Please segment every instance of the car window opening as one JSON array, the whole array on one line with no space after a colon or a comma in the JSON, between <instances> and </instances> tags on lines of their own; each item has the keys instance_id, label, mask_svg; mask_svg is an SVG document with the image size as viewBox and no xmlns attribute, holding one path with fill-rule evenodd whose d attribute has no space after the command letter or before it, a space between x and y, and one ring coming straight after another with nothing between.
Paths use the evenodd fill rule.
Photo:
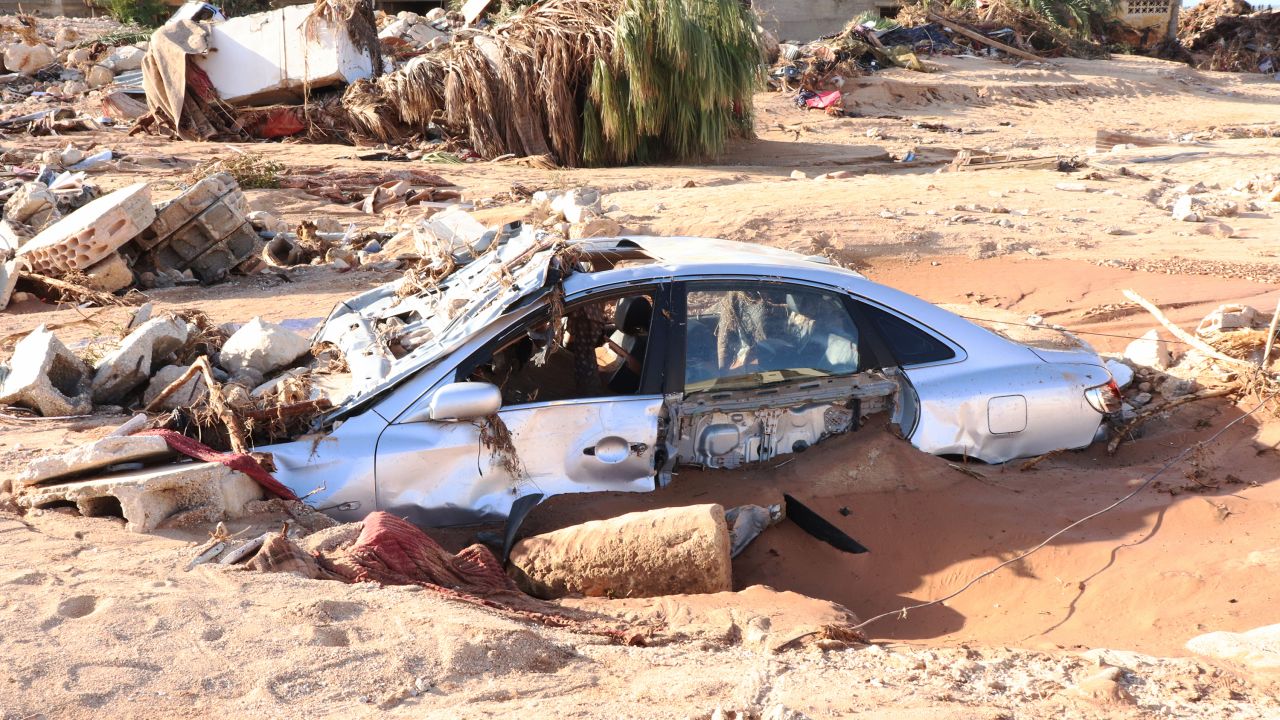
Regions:
<instances>
[{"instance_id":1,"label":"car window opening","mask_svg":"<svg viewBox=\"0 0 1280 720\"><path fill-rule=\"evenodd\" d=\"M473 370L468 379L493 383L501 389L504 407L537 402L632 395L639 391L645 360L650 354L649 339L653 316L653 296L645 292L620 297L576 303L567 307L559 323L559 340L554 343L547 313L540 313L518 336L503 344Z\"/></svg>"}]
</instances>

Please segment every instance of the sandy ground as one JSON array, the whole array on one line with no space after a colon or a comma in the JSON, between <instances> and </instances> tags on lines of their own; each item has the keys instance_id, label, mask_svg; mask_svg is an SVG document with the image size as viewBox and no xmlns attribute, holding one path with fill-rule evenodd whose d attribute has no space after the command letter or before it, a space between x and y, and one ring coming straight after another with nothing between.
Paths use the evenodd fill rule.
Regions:
<instances>
[{"instance_id":1,"label":"sandy ground","mask_svg":"<svg viewBox=\"0 0 1280 720\"><path fill-rule=\"evenodd\" d=\"M805 643L774 649L832 610L792 592L841 604L864 618L948 593L977 574L1124 494L1189 444L1206 438L1252 405L1208 400L1179 410L1111 458L1099 447L1059 456L1026 473L1013 464L964 475L871 426L759 473L680 473L672 487L654 494L557 499L530 516L532 530L643 507L690 502L774 500L787 488L873 550L844 556L785 524L767 532L734 564L739 597L582 604L610 623L650 627L652 647L619 647L600 638L536 626L404 588L376 588L212 568L182 569L203 532L132 536L112 519L0 511L0 652L0 717L353 716L709 717L717 707L760 715L783 707L815 717L1277 717L1280 706L1267 682L1187 657L1186 640L1213 630L1241 631L1277 622L1280 531L1276 529L1279 422L1265 413L1248 418L1124 505L946 603L867 627L872 646ZM627 232L717 236L830 255L885 283L937 302L1044 318L1082 333L1100 351L1115 352L1155 323L1119 293L1133 287L1187 328L1222 302L1244 302L1268 313L1280 297L1276 205L1230 195L1233 184L1280 168L1280 85L1263 77L1204 73L1147 58L1016 67L985 60L946 59L932 75L897 70L850 80L849 119L802 113L779 95L758 96L759 140L737 143L713 165L545 171L509 163L429 166L478 201L512 189L593 185ZM199 308L218 322L317 318L344 297L395 277L385 272L314 268L147 293L159 308ZM107 190L146 179L157 201L176 192L183 172L229 148L104 134L0 140L20 152L94 143L126 157L94 180ZM70 344L91 349L117 336L128 310L56 308L31 300L0 313L0 358L17 336L45 322ZM35 456L105 434L124 414L67 420L0 419L0 472L13 473ZM1158 203L1171 187L1197 184L1242 203L1226 239L1199 232L1206 224L1175 222ZM375 228L385 220L291 190L253 190L250 200L292 221L324 217ZM1086 164L1074 174L1037 169L936 173L962 148L1026 156L1060 155ZM359 161L349 146L244 145L291 166L394 170L406 164ZM1170 144L1090 155L1099 127L1157 138ZM479 214L491 222L522 216L528 206L498 205ZM815 181L814 176L843 169L852 177Z\"/></svg>"}]
</instances>

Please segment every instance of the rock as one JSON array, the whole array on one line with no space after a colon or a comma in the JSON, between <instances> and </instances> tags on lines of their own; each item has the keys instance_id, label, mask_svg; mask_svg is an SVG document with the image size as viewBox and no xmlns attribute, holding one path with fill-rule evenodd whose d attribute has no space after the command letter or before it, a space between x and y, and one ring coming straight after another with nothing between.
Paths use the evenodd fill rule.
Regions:
<instances>
[{"instance_id":1,"label":"rock","mask_svg":"<svg viewBox=\"0 0 1280 720\"><path fill-rule=\"evenodd\" d=\"M171 410L183 407L191 407L204 399L209 394L202 373L197 373L159 405L160 409ZM168 365L157 371L151 378L143 396L143 404L150 404L158 395L187 371L189 366L175 365Z\"/></svg>"},{"instance_id":2,"label":"rock","mask_svg":"<svg viewBox=\"0 0 1280 720\"><path fill-rule=\"evenodd\" d=\"M26 182L8 199L4 206L4 218L11 222L29 225L38 230L43 228L61 217L56 207L56 198L43 182Z\"/></svg>"},{"instance_id":3,"label":"rock","mask_svg":"<svg viewBox=\"0 0 1280 720\"><path fill-rule=\"evenodd\" d=\"M1132 383L1134 376L1133 370L1126 363L1113 359L1107 359L1105 364L1119 388L1123 389L1127 387Z\"/></svg>"},{"instance_id":4,"label":"rock","mask_svg":"<svg viewBox=\"0 0 1280 720\"><path fill-rule=\"evenodd\" d=\"M20 42L9 45L5 50L3 55L4 65L7 70L29 76L41 69L55 62L56 58L51 48L43 44L30 45Z\"/></svg>"},{"instance_id":5,"label":"rock","mask_svg":"<svg viewBox=\"0 0 1280 720\"><path fill-rule=\"evenodd\" d=\"M8 305L15 289L20 274L19 261L15 259L4 263L0 265L0 310L5 309Z\"/></svg>"},{"instance_id":6,"label":"rock","mask_svg":"<svg viewBox=\"0 0 1280 720\"><path fill-rule=\"evenodd\" d=\"M140 69L146 53L143 49L131 45L114 48L105 61L116 74Z\"/></svg>"},{"instance_id":7,"label":"rock","mask_svg":"<svg viewBox=\"0 0 1280 720\"><path fill-rule=\"evenodd\" d=\"M1061 191L1070 192L1088 192L1088 187L1081 183L1067 183L1056 183L1055 188Z\"/></svg>"},{"instance_id":8,"label":"rock","mask_svg":"<svg viewBox=\"0 0 1280 720\"><path fill-rule=\"evenodd\" d=\"M1118 682L1125 672L1121 668L1113 667L1107 667L1100 672L1080 681L1065 691L1069 695L1096 704L1105 706L1124 705L1135 705L1137 700Z\"/></svg>"},{"instance_id":9,"label":"rock","mask_svg":"<svg viewBox=\"0 0 1280 720\"><path fill-rule=\"evenodd\" d=\"M682 594L725 592L731 590L730 547L724 509L718 505L700 505L631 513L610 519L594 521L525 539L516 544L511 553L512 574L520 586L537 597L553 598L571 594L604 597L649 597Z\"/></svg>"},{"instance_id":10,"label":"rock","mask_svg":"<svg viewBox=\"0 0 1280 720\"><path fill-rule=\"evenodd\" d=\"M119 403L131 392L142 385L162 363L186 343L189 333L189 328L186 322L176 317L162 317L147 321L123 339L116 350L103 357L96 365L92 384L94 401L99 404Z\"/></svg>"},{"instance_id":11,"label":"rock","mask_svg":"<svg viewBox=\"0 0 1280 720\"><path fill-rule=\"evenodd\" d=\"M310 350L311 344L308 339L282 326L265 322L255 316L251 321L235 332L226 342L221 350L219 362L223 368L235 375L246 369L265 375L276 369L287 366Z\"/></svg>"},{"instance_id":12,"label":"rock","mask_svg":"<svg viewBox=\"0 0 1280 720\"><path fill-rule=\"evenodd\" d=\"M247 219L253 226L257 230L276 233L284 233L289 231L288 225L285 221L271 213L266 211L254 211L247 214Z\"/></svg>"},{"instance_id":13,"label":"rock","mask_svg":"<svg viewBox=\"0 0 1280 720\"><path fill-rule=\"evenodd\" d=\"M1171 210L1171 218L1176 221L1193 222L1201 222L1203 218L1200 214L1193 209L1193 198L1189 195L1181 195L1174 203Z\"/></svg>"},{"instance_id":14,"label":"rock","mask_svg":"<svg viewBox=\"0 0 1280 720\"><path fill-rule=\"evenodd\" d=\"M78 80L66 80L61 87L61 94L68 97L77 96L87 92L89 88L85 82Z\"/></svg>"},{"instance_id":15,"label":"rock","mask_svg":"<svg viewBox=\"0 0 1280 720\"><path fill-rule=\"evenodd\" d=\"M550 210L560 215L571 224L577 224L592 216L602 214L601 199L601 193L593 188L576 188L559 195L553 196L550 201Z\"/></svg>"},{"instance_id":16,"label":"rock","mask_svg":"<svg viewBox=\"0 0 1280 720\"><path fill-rule=\"evenodd\" d=\"M1140 367L1148 367L1163 370L1167 369L1171 363L1171 355L1166 342L1160 338L1157 330L1153 329L1146 333L1139 339L1132 341L1125 349L1123 356L1130 364Z\"/></svg>"},{"instance_id":17,"label":"rock","mask_svg":"<svg viewBox=\"0 0 1280 720\"><path fill-rule=\"evenodd\" d=\"M1170 399L1190 394L1196 390L1196 381L1192 379L1168 376L1159 384L1159 391L1166 399Z\"/></svg>"},{"instance_id":18,"label":"rock","mask_svg":"<svg viewBox=\"0 0 1280 720\"><path fill-rule=\"evenodd\" d=\"M88 46L72 49L68 54L65 65L69 66L81 66L86 65L92 61L93 55L93 50Z\"/></svg>"},{"instance_id":19,"label":"rock","mask_svg":"<svg viewBox=\"0 0 1280 720\"><path fill-rule=\"evenodd\" d=\"M587 222L570 226L568 238L575 239L605 237L615 237L623 233L620 223L612 218L604 217L596 217L588 220Z\"/></svg>"},{"instance_id":20,"label":"rock","mask_svg":"<svg viewBox=\"0 0 1280 720\"><path fill-rule=\"evenodd\" d=\"M130 287L134 284L134 276L128 264L119 253L113 252L104 259L85 270L85 274L88 278L87 287L104 292L110 293Z\"/></svg>"},{"instance_id":21,"label":"rock","mask_svg":"<svg viewBox=\"0 0 1280 720\"><path fill-rule=\"evenodd\" d=\"M0 405L14 405L31 408L45 417L86 414L93 410L89 389L90 367L65 346L42 324L17 343L9 364L9 369L0 388Z\"/></svg>"},{"instance_id":22,"label":"rock","mask_svg":"<svg viewBox=\"0 0 1280 720\"><path fill-rule=\"evenodd\" d=\"M1242 633L1228 632L1214 632L1198 636L1188 641L1185 646L1188 651L1214 662L1223 664L1235 671L1245 674L1259 684L1272 687L1280 686L1280 623L1253 629Z\"/></svg>"},{"instance_id":23,"label":"rock","mask_svg":"<svg viewBox=\"0 0 1280 720\"><path fill-rule=\"evenodd\" d=\"M1210 235L1218 239L1228 239L1235 236L1236 232L1234 228L1224 223L1217 221L1206 223L1206 224L1196 231L1200 234Z\"/></svg>"},{"instance_id":24,"label":"rock","mask_svg":"<svg viewBox=\"0 0 1280 720\"><path fill-rule=\"evenodd\" d=\"M39 457L29 463L14 479L15 491L28 486L88 471L123 463L169 456L171 452L165 440L158 436L111 436L76 446L66 451Z\"/></svg>"},{"instance_id":25,"label":"rock","mask_svg":"<svg viewBox=\"0 0 1280 720\"><path fill-rule=\"evenodd\" d=\"M822 174L814 177L814 181L822 181L838 179L848 179L856 176L855 172L847 170L840 170Z\"/></svg>"},{"instance_id":26,"label":"rock","mask_svg":"<svg viewBox=\"0 0 1280 720\"><path fill-rule=\"evenodd\" d=\"M110 84L114 81L114 74L107 66L96 64L89 67L85 75L85 81L89 88L94 89Z\"/></svg>"},{"instance_id":27,"label":"rock","mask_svg":"<svg viewBox=\"0 0 1280 720\"><path fill-rule=\"evenodd\" d=\"M27 258L35 272L59 274L71 270L84 270L98 262L125 243L137 236L155 220L156 212L150 201L150 191L148 183L137 183L94 200L48 227L22 246L18 254Z\"/></svg>"},{"instance_id":28,"label":"rock","mask_svg":"<svg viewBox=\"0 0 1280 720\"><path fill-rule=\"evenodd\" d=\"M1145 392L1140 392L1131 397L1129 401L1134 407L1141 407L1150 403L1152 399L1152 394Z\"/></svg>"},{"instance_id":29,"label":"rock","mask_svg":"<svg viewBox=\"0 0 1280 720\"><path fill-rule=\"evenodd\" d=\"M59 484L30 487L17 497L18 504L29 509L68 502L74 503L83 516L122 514L127 522L126 529L133 532L149 532L163 525L171 527L211 523L245 516L248 504L263 497L262 488L252 479L219 463L188 463L144 469L105 477Z\"/></svg>"},{"instance_id":30,"label":"rock","mask_svg":"<svg viewBox=\"0 0 1280 720\"><path fill-rule=\"evenodd\" d=\"M790 178L798 180L802 180L807 179L807 174L803 171L799 170L795 170L790 173Z\"/></svg>"}]
</instances>

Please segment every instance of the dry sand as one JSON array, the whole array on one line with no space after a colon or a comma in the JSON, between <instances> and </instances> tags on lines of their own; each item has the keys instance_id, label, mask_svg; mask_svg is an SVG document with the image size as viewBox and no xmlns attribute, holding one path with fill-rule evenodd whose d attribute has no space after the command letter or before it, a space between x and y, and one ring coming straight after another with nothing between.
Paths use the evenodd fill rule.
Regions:
<instances>
[{"instance_id":1,"label":"dry sand","mask_svg":"<svg viewBox=\"0 0 1280 720\"><path fill-rule=\"evenodd\" d=\"M600 638L537 626L405 588L378 588L214 568L181 571L203 534L130 535L113 519L0 510L0 717L334 716L489 717L709 717L717 707L760 715L783 707L815 717L938 718L1071 717L1278 717L1280 705L1265 683L1186 656L1185 641L1209 630L1241 631L1277 622L1280 533L1276 528L1279 422L1265 414L1247 419L1131 501L943 605L879 622L865 631L880 645L852 647L807 633L845 620L839 604L863 618L941 595L1121 495L1191 442L1203 439L1243 411L1224 400L1182 408L1110 459L1100 447L1061 455L1026 473L1015 467L979 467L980 479L961 474L873 426L791 458L768 473L681 471L670 489L647 495L558 498L530 516L530 531L652 505L776 499L785 487L873 550L864 556L841 555L786 523L768 531L734 564L737 595L638 601L565 601L614 624L645 628L651 647L620 647ZM1032 315L1078 330L1101 351L1117 351L1154 323L1119 294L1134 287L1186 327L1223 302L1246 302L1268 312L1278 297L1276 203L1226 219L1237 236L1223 241L1170 218L1152 199L1177 184L1221 185L1280 170L1280 139L1258 136L1280 124L1280 85L1263 77L1204 73L1145 58L1059 62L1039 70L982 60L947 60L936 75L891 71L858 80L847 106L867 117L837 119L797 111L784 96L759 95L759 141L738 143L716 165L543 171L510 164L430 165L474 200L511 189L594 185L628 232L712 235L831 255L879 280L937 302ZM304 270L149 293L160 309L197 307L219 322L321 318L337 300L395 277L387 272ZM119 167L94 177L106 190L149 179L157 200L177 190L176 178L196 163L229 152L225 147L102 133L4 141L25 151L93 142L127 155ZM100 436L125 418L121 415L69 420L0 419L0 472L13 473L35 455ZM70 344L103 344L119 332L128 311L60 309L29 300L0 315L0 355L11 350L15 335L47 322ZM962 147L1018 154L1079 156L1090 165L1072 176L1042 169L933 174ZM382 220L293 191L254 190L250 200L294 222L320 216L375 227ZM358 161L352 147L279 144L247 147L290 165L401 169L405 164ZM1097 128L1200 142L1088 156ZM793 171L855 173L842 180L792 180ZM480 215L494 221L523 215L524 206L498 206ZM922 130L916 123L942 123L961 132ZM1091 192L1061 191L1062 182L1083 183ZM271 527L275 518L256 518L250 531Z\"/></svg>"}]
</instances>

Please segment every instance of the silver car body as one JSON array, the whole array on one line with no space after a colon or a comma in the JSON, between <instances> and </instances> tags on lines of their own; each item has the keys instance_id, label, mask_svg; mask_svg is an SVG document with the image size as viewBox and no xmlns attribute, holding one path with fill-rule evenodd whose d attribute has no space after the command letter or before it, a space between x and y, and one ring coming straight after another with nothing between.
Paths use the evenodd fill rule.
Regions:
<instances>
[{"instance_id":1,"label":"silver car body","mask_svg":"<svg viewBox=\"0 0 1280 720\"><path fill-rule=\"evenodd\" d=\"M633 237L579 241L582 258L640 258L602 270L573 272L560 282L565 304L640 287L659 293L691 283L729 280L818 288L903 319L952 350L946 360L884 367L852 375L785 384L780 390L685 394L681 384L665 381L660 392L523 404L499 410L523 470L514 476L482 439L483 421L429 419L431 399L440 388L458 380L460 364L514 329L528 326L548 305L553 248L526 232L450 276L436 291L397 299L395 284L373 290L338 306L316 336L344 351L355 377L354 394L329 414L316 436L259 449L272 454L278 478L314 505L342 519L357 519L374 510L392 511L432 527L503 519L518 496L611 490L648 491L670 480L672 468L682 463L728 468L794 451L855 426L859 416L887 410L903 435L922 451L996 462L1092 443L1104 416L1086 400L1085 391L1112 380L1102 361L1086 345L1070 351L1031 349L932 304L814 258L774 249L714 239ZM387 323L416 346L396 359L385 345Z\"/></svg>"}]
</instances>

